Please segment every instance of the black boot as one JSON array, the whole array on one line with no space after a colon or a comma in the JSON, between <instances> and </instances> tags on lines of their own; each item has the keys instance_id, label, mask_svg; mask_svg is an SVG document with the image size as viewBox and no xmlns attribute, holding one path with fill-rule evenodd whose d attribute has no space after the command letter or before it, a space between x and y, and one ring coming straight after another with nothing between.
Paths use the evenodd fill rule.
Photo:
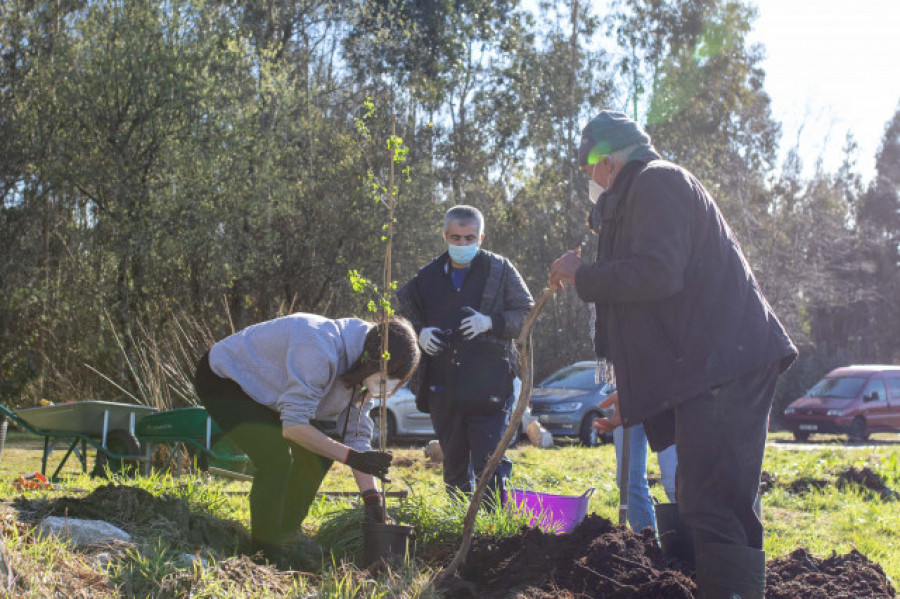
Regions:
<instances>
[{"instance_id":1,"label":"black boot","mask_svg":"<svg viewBox=\"0 0 900 599\"><path fill-rule=\"evenodd\" d=\"M251 544L250 557L256 562L260 564L268 563L276 566L283 561L283 553L282 548L279 544L264 541L254 538Z\"/></svg>"},{"instance_id":2,"label":"black boot","mask_svg":"<svg viewBox=\"0 0 900 599\"><path fill-rule=\"evenodd\" d=\"M654 504L659 543L664 555L669 558L680 560L686 564L692 571L695 567L694 554L694 542L691 530L681 518L678 509L678 503L658 503Z\"/></svg>"},{"instance_id":3,"label":"black boot","mask_svg":"<svg viewBox=\"0 0 900 599\"><path fill-rule=\"evenodd\" d=\"M756 548L716 543L697 543L695 547L696 571L696 581L701 599L765 599L765 551Z\"/></svg>"}]
</instances>

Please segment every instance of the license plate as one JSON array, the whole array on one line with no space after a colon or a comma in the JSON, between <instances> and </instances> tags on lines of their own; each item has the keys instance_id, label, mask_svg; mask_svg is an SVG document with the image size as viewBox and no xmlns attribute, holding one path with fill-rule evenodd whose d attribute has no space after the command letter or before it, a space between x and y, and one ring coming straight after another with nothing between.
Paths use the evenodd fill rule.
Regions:
<instances>
[{"instance_id":1,"label":"license plate","mask_svg":"<svg viewBox=\"0 0 900 599\"><path fill-rule=\"evenodd\" d=\"M818 427L817 426L816 424L800 424L798 427L799 430L808 431L816 431Z\"/></svg>"}]
</instances>

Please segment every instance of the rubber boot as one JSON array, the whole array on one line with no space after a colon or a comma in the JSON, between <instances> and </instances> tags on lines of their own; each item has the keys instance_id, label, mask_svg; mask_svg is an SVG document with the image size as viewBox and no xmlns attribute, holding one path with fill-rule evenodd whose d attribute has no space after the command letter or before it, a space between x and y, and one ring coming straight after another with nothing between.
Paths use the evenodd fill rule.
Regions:
<instances>
[{"instance_id":1,"label":"rubber boot","mask_svg":"<svg viewBox=\"0 0 900 599\"><path fill-rule=\"evenodd\" d=\"M695 569L694 546L693 536L691 530L681 518L677 503L658 503L654 505L659 543L664 555L669 558L681 560L691 569Z\"/></svg>"},{"instance_id":2,"label":"rubber boot","mask_svg":"<svg viewBox=\"0 0 900 599\"><path fill-rule=\"evenodd\" d=\"M250 556L256 563L263 564L268 563L276 565L283 561L283 554L282 547L276 543L267 542L257 539L253 539L251 545Z\"/></svg>"},{"instance_id":3,"label":"rubber boot","mask_svg":"<svg viewBox=\"0 0 900 599\"><path fill-rule=\"evenodd\" d=\"M701 599L765 599L765 551L756 548L716 543L697 543L695 547L696 571L696 581Z\"/></svg>"}]
</instances>

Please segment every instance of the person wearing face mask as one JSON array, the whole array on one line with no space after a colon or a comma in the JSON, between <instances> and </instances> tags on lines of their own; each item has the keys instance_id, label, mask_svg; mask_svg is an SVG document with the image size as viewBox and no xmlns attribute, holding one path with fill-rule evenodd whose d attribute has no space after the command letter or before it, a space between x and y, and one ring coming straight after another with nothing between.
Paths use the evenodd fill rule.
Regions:
<instances>
[{"instance_id":1,"label":"person wearing face mask","mask_svg":"<svg viewBox=\"0 0 900 599\"><path fill-rule=\"evenodd\" d=\"M597 260L586 264L575 251L566 253L552 264L549 280L552 289L572 284L582 300L596 304L598 322L605 325L606 352L615 374L622 423L626 428L642 422L651 448L657 452L674 443L678 459L676 493L679 513L693 535L697 586L703 599L765 597L765 560L762 525L756 507L769 416L776 379L796 359L797 351L760 289L734 235L712 197L696 177L683 168L661 159L643 128L621 112L603 110L583 128L577 160L592 184L591 227L599 232Z\"/></svg>"},{"instance_id":2,"label":"person wearing face mask","mask_svg":"<svg viewBox=\"0 0 900 599\"><path fill-rule=\"evenodd\" d=\"M251 551L280 566L296 567L290 560L298 546L311 545L298 531L330 466L336 461L351 467L363 499L366 520L382 523L389 521L382 495L375 478L386 479L393 458L389 452L371 451L373 424L369 413L380 390L383 323L376 325L356 318L330 319L315 314L297 313L252 325L216 343L198 362L194 382L196 393L213 420L250 459L256 469L250 493ZM415 331L406 319L394 316L388 324L387 394L393 394L414 372L421 356Z\"/></svg>"},{"instance_id":3,"label":"person wearing face mask","mask_svg":"<svg viewBox=\"0 0 900 599\"><path fill-rule=\"evenodd\" d=\"M518 365L514 342L533 303L531 294L515 267L505 258L481 249L484 232L484 220L480 211L470 206L458 205L448 210L444 218L443 235L447 250L424 267L398 291L399 312L410 320L418 333L418 342L425 355L409 387L416 392L416 405L422 411L429 413L443 453L443 479L450 494L469 494L474 490L476 478L497 446L507 425L514 400L513 384L514 370ZM511 462L505 457L495 473L486 495L488 502L496 505L505 501L504 480L511 474Z\"/></svg>"}]
</instances>

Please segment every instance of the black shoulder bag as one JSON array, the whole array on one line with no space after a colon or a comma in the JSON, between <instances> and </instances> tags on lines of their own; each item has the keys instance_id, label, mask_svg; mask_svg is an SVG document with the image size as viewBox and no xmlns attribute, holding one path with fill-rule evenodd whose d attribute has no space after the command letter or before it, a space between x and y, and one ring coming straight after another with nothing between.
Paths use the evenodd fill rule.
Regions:
<instances>
[{"instance_id":1,"label":"black shoulder bag","mask_svg":"<svg viewBox=\"0 0 900 599\"><path fill-rule=\"evenodd\" d=\"M476 339L472 341L464 341L450 346L451 356L451 368L444 394L444 398L452 409L472 415L488 415L498 413L505 408L506 400L513 392L513 371L508 358L506 345Z\"/></svg>"}]
</instances>

